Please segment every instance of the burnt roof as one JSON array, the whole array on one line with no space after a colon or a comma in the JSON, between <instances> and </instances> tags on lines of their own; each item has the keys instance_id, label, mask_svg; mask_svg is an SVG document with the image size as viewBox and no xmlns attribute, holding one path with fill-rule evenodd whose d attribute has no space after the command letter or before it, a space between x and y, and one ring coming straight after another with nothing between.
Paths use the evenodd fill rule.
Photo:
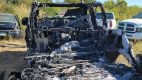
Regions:
<instances>
[{"instance_id":1,"label":"burnt roof","mask_svg":"<svg viewBox=\"0 0 142 80\"><path fill-rule=\"evenodd\" d=\"M63 4L59 3L61 4L53 3L38 3L38 7L77 7L88 8L89 6L89 5L93 7L96 7L102 5L100 2L96 2L94 3L87 3L89 4L81 3L61 3Z\"/></svg>"}]
</instances>

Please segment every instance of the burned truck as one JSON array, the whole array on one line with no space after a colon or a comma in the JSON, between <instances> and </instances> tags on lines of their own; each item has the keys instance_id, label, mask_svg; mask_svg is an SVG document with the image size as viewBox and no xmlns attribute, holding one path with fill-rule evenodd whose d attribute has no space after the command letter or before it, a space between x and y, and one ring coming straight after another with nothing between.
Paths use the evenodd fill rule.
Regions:
<instances>
[{"instance_id":1,"label":"burned truck","mask_svg":"<svg viewBox=\"0 0 142 80\"><path fill-rule=\"evenodd\" d=\"M135 59L132 48L126 36L122 31L118 30L108 30L106 19L105 11L102 4L98 2L88 3L75 3L65 4L49 3L33 2L32 5L30 15L27 19L27 17L23 18L22 23L27 26L26 31L26 35L25 39L27 44L27 56L23 59L27 60L27 65L28 67L24 69L21 73L19 77L13 76L10 77L11 80L14 78L24 80L129 80L128 77L126 79L127 72L137 72L141 73L141 55L139 55ZM63 9L68 9L61 15L49 16L48 14L44 13L44 10L49 11L45 8L53 8L59 7ZM121 54L128 60L131 65L129 68L124 65L116 64L114 63L116 58ZM95 12L100 11L102 15L102 26L98 26L96 21L96 17ZM45 15L41 17L41 14L46 14L46 17Z\"/></svg>"}]
</instances>

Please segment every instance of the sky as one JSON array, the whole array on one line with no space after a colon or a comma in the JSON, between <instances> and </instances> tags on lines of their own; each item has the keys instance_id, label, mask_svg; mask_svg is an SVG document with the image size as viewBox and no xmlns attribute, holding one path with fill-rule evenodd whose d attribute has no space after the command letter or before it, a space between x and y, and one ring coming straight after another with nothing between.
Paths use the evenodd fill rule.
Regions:
<instances>
[{"instance_id":1,"label":"sky","mask_svg":"<svg viewBox=\"0 0 142 80\"><path fill-rule=\"evenodd\" d=\"M142 8L142 0L125 0L128 4L128 6L137 5L137 6L141 6ZM96 0L100 2L105 2L107 0Z\"/></svg>"}]
</instances>

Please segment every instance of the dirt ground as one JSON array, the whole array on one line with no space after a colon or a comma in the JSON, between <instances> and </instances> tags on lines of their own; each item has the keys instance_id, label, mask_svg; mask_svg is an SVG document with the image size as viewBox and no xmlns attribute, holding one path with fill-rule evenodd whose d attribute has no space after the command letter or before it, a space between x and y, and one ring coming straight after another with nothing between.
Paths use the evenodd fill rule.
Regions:
<instances>
[{"instance_id":1,"label":"dirt ground","mask_svg":"<svg viewBox=\"0 0 142 80\"><path fill-rule=\"evenodd\" d=\"M26 62L25 60L24 62L24 57L26 54L26 46L24 41L0 41L0 80L7 80L8 76L8 74L12 71L19 71L23 70L24 66L25 68Z\"/></svg>"}]
</instances>

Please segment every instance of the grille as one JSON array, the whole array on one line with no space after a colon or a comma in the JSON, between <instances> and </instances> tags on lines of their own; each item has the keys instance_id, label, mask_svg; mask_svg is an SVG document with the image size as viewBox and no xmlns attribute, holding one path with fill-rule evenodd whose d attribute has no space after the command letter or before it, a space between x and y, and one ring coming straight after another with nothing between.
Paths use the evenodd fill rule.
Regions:
<instances>
[{"instance_id":1,"label":"grille","mask_svg":"<svg viewBox=\"0 0 142 80\"><path fill-rule=\"evenodd\" d=\"M0 30L13 30L15 28L8 28L0 27Z\"/></svg>"},{"instance_id":2,"label":"grille","mask_svg":"<svg viewBox=\"0 0 142 80\"><path fill-rule=\"evenodd\" d=\"M118 29L123 30L124 30L124 27L118 27Z\"/></svg>"},{"instance_id":3,"label":"grille","mask_svg":"<svg viewBox=\"0 0 142 80\"><path fill-rule=\"evenodd\" d=\"M126 30L127 32L132 31L130 32L134 31L134 28L130 27L127 27Z\"/></svg>"}]
</instances>

